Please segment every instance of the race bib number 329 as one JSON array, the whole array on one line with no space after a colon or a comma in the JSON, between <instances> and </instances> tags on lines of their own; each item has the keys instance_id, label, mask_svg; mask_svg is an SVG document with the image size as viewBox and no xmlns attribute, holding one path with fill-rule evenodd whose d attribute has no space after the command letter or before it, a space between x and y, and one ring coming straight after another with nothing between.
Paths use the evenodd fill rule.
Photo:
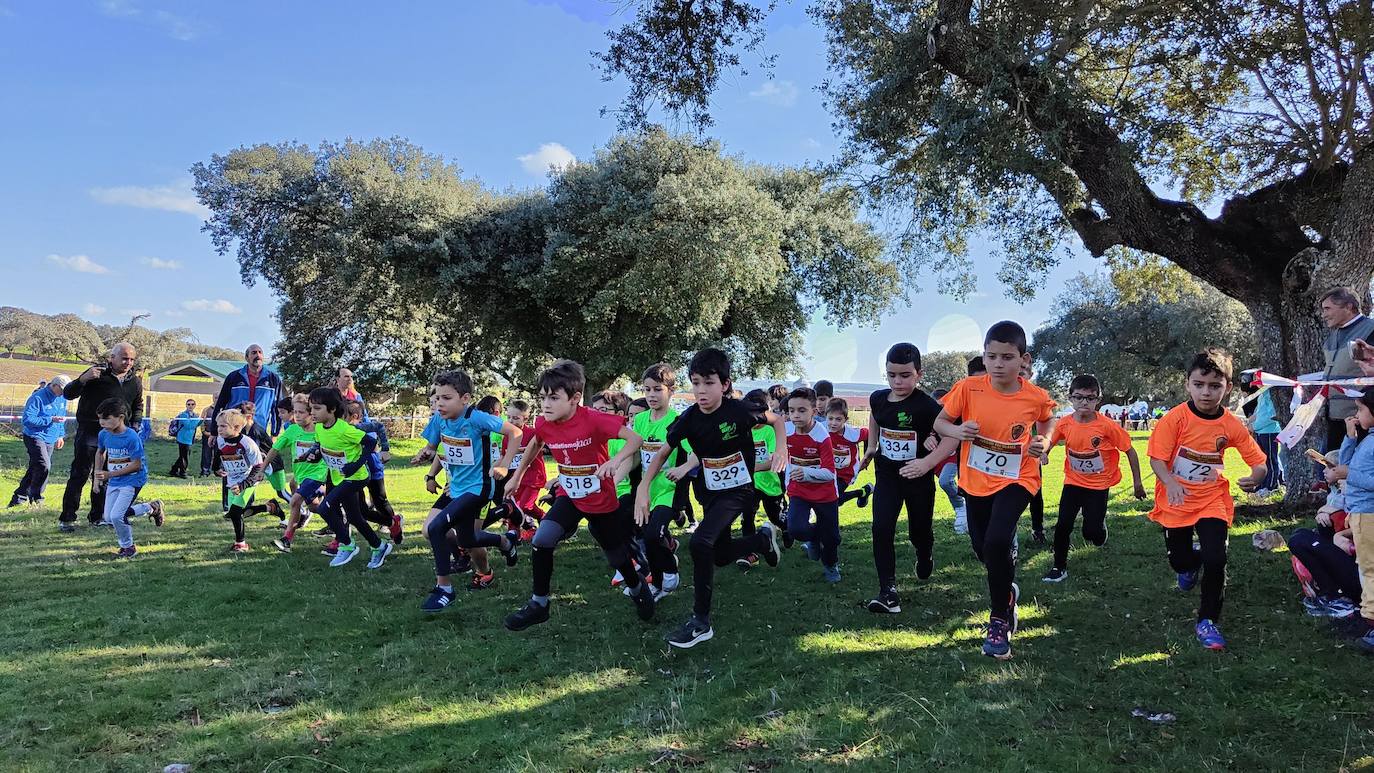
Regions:
<instances>
[{"instance_id":1,"label":"race bib number 329","mask_svg":"<svg viewBox=\"0 0 1374 773\"><path fill-rule=\"evenodd\" d=\"M729 456L721 458L706 458L702 460L703 480L708 490L717 491L732 489L752 483L749 467L741 453L737 452Z\"/></svg>"}]
</instances>

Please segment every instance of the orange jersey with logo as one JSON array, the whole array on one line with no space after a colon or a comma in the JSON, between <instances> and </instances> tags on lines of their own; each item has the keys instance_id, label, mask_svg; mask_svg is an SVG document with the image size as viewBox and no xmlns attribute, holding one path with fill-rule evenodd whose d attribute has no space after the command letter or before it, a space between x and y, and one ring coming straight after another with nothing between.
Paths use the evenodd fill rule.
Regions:
<instances>
[{"instance_id":1,"label":"orange jersey with logo","mask_svg":"<svg viewBox=\"0 0 1374 773\"><path fill-rule=\"evenodd\" d=\"M1001 394L991 385L990 376L980 375L959 380L943 398L944 412L955 419L979 424L978 437L961 444L959 459L959 480L961 489L974 496L989 496L1012 484L1019 484L1033 494L1039 491L1041 484L1039 459L1027 451L1030 439L1035 433L1035 424L1052 418L1056 403L1045 390L1022 378L1017 393Z\"/></svg>"},{"instance_id":2,"label":"orange jersey with logo","mask_svg":"<svg viewBox=\"0 0 1374 773\"><path fill-rule=\"evenodd\" d=\"M1064 465L1065 483L1093 490L1109 489L1121 481L1119 454L1131 448L1131 437L1119 424L1097 413L1091 421L1083 423L1070 416L1066 416L1056 423L1050 442L1051 447L1063 442L1066 452Z\"/></svg>"},{"instance_id":3,"label":"orange jersey with logo","mask_svg":"<svg viewBox=\"0 0 1374 773\"><path fill-rule=\"evenodd\" d=\"M1165 485L1157 480L1155 488L1155 505L1150 514L1151 519L1168 528L1191 526L1203 517L1223 518L1229 525L1233 519L1234 507L1228 480L1224 474L1224 452L1229 447L1237 449L1246 463L1253 466L1266 462L1265 455L1240 419L1228 411L1213 419L1198 415L1186 402L1170 410L1158 423L1152 432L1148 446L1148 456L1166 464L1188 494L1181 506L1169 505Z\"/></svg>"}]
</instances>

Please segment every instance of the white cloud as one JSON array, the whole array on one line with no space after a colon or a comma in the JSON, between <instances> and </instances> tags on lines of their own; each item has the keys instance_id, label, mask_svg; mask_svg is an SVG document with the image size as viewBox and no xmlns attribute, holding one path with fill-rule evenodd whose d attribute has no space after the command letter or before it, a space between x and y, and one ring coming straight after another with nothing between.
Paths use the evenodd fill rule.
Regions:
<instances>
[{"instance_id":1,"label":"white cloud","mask_svg":"<svg viewBox=\"0 0 1374 773\"><path fill-rule=\"evenodd\" d=\"M102 0L99 5L101 11L104 15L116 18L125 18L139 15L140 11L133 3L126 0Z\"/></svg>"},{"instance_id":2,"label":"white cloud","mask_svg":"<svg viewBox=\"0 0 1374 773\"><path fill-rule=\"evenodd\" d=\"M781 107L790 107L794 105L797 99L799 91L795 83L787 80L780 81L767 80L760 87L748 93L750 98Z\"/></svg>"},{"instance_id":3,"label":"white cloud","mask_svg":"<svg viewBox=\"0 0 1374 773\"><path fill-rule=\"evenodd\" d=\"M183 266L179 261L173 260L166 260L154 257L142 257L139 262L153 269L164 270L175 270L179 269Z\"/></svg>"},{"instance_id":4,"label":"white cloud","mask_svg":"<svg viewBox=\"0 0 1374 773\"><path fill-rule=\"evenodd\" d=\"M163 10L145 13L139 5L131 0L101 0L99 7L102 14L110 18L128 20L156 27L173 39L180 41L189 41L198 37L201 25L191 19Z\"/></svg>"},{"instance_id":5,"label":"white cloud","mask_svg":"<svg viewBox=\"0 0 1374 773\"><path fill-rule=\"evenodd\" d=\"M162 313L168 317L177 318L184 317L186 312L178 310L167 310Z\"/></svg>"},{"instance_id":6,"label":"white cloud","mask_svg":"<svg viewBox=\"0 0 1374 773\"><path fill-rule=\"evenodd\" d=\"M91 303L86 303L83 307L83 313L87 316L100 316L106 312L106 307Z\"/></svg>"},{"instance_id":7,"label":"white cloud","mask_svg":"<svg viewBox=\"0 0 1374 773\"><path fill-rule=\"evenodd\" d=\"M110 274L109 268L95 262L85 255L62 256L54 254L46 255L46 260L66 270L83 273L100 274Z\"/></svg>"},{"instance_id":8,"label":"white cloud","mask_svg":"<svg viewBox=\"0 0 1374 773\"><path fill-rule=\"evenodd\" d=\"M576 161L575 156L564 146L558 143L544 143L533 153L519 156L518 159L525 171L533 175L543 176L553 167L560 170Z\"/></svg>"},{"instance_id":9,"label":"white cloud","mask_svg":"<svg viewBox=\"0 0 1374 773\"><path fill-rule=\"evenodd\" d=\"M229 314L241 314L241 309L229 301L224 299L211 300L207 299L196 299L198 300L183 301L180 306L187 311L199 311Z\"/></svg>"},{"instance_id":10,"label":"white cloud","mask_svg":"<svg viewBox=\"0 0 1374 773\"><path fill-rule=\"evenodd\" d=\"M192 189L190 180L186 179L162 186L121 186L92 188L89 192L91 196L101 203L177 212L195 215L207 220L210 210L199 203Z\"/></svg>"}]
</instances>

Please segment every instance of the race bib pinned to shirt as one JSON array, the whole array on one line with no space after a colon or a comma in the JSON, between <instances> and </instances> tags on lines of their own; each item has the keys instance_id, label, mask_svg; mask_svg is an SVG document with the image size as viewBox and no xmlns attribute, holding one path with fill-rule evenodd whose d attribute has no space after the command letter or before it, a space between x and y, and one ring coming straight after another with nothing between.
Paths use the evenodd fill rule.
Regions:
<instances>
[{"instance_id":1,"label":"race bib pinned to shirt","mask_svg":"<svg viewBox=\"0 0 1374 773\"><path fill-rule=\"evenodd\" d=\"M107 470L113 473L121 472L131 464L131 459L127 456L112 456L107 450L106 463Z\"/></svg>"},{"instance_id":2,"label":"race bib pinned to shirt","mask_svg":"<svg viewBox=\"0 0 1374 773\"><path fill-rule=\"evenodd\" d=\"M1174 477L1187 482L1198 484L1215 482L1218 478L1223 465L1223 458L1220 452L1204 452L1181 446L1175 455L1171 471Z\"/></svg>"},{"instance_id":3,"label":"race bib pinned to shirt","mask_svg":"<svg viewBox=\"0 0 1374 773\"><path fill-rule=\"evenodd\" d=\"M880 453L886 458L893 461L909 461L917 458L917 432L909 430L897 430L885 428L880 428L879 437Z\"/></svg>"},{"instance_id":4,"label":"race bib pinned to shirt","mask_svg":"<svg viewBox=\"0 0 1374 773\"><path fill-rule=\"evenodd\" d=\"M766 443L761 440L757 440L754 445L754 463L756 467L769 464L771 460L771 454L768 449Z\"/></svg>"},{"instance_id":5,"label":"race bib pinned to shirt","mask_svg":"<svg viewBox=\"0 0 1374 773\"><path fill-rule=\"evenodd\" d=\"M445 435L441 435L441 442L445 463L450 466L473 466L476 462L472 441L470 438L462 438Z\"/></svg>"},{"instance_id":6,"label":"race bib pinned to shirt","mask_svg":"<svg viewBox=\"0 0 1374 773\"><path fill-rule=\"evenodd\" d=\"M641 466L644 471L648 469L654 457L663 446L662 441L654 441L646 440L642 443L640 452L641 460Z\"/></svg>"},{"instance_id":7,"label":"race bib pinned to shirt","mask_svg":"<svg viewBox=\"0 0 1374 773\"><path fill-rule=\"evenodd\" d=\"M1105 470L1103 457L1098 451L1086 452L1078 452L1068 451L1066 455L1070 470L1082 474L1100 474Z\"/></svg>"},{"instance_id":8,"label":"race bib pinned to shirt","mask_svg":"<svg viewBox=\"0 0 1374 773\"><path fill-rule=\"evenodd\" d=\"M990 476L1013 479L1019 479L1024 449L1020 444L999 441L977 435L972 441L968 454L968 466Z\"/></svg>"},{"instance_id":9,"label":"race bib pinned to shirt","mask_svg":"<svg viewBox=\"0 0 1374 773\"><path fill-rule=\"evenodd\" d=\"M346 457L344 453L340 451L335 451L321 448L321 451L324 463L328 469L341 474L346 464Z\"/></svg>"},{"instance_id":10,"label":"race bib pinned to shirt","mask_svg":"<svg viewBox=\"0 0 1374 773\"><path fill-rule=\"evenodd\" d=\"M568 465L558 464L559 484L567 496L574 500L581 499L601 491L600 477L596 475L597 465Z\"/></svg>"},{"instance_id":11,"label":"race bib pinned to shirt","mask_svg":"<svg viewBox=\"0 0 1374 773\"><path fill-rule=\"evenodd\" d=\"M315 444L303 441L297 441L295 444L295 454L293 460L294 463L309 462L308 458L312 452Z\"/></svg>"},{"instance_id":12,"label":"race bib pinned to shirt","mask_svg":"<svg viewBox=\"0 0 1374 773\"><path fill-rule=\"evenodd\" d=\"M848 470L851 464L851 454L847 447L842 449L836 449L834 453L835 465L837 471L843 471Z\"/></svg>"},{"instance_id":13,"label":"race bib pinned to shirt","mask_svg":"<svg viewBox=\"0 0 1374 773\"><path fill-rule=\"evenodd\" d=\"M241 455L235 454L236 455L221 456L221 465L230 478L237 478L246 475L249 469L248 460Z\"/></svg>"},{"instance_id":14,"label":"race bib pinned to shirt","mask_svg":"<svg viewBox=\"0 0 1374 773\"><path fill-rule=\"evenodd\" d=\"M714 491L727 490L751 484L752 480L750 469L741 453L737 452L726 457L720 458L706 458L702 460L703 479L707 489Z\"/></svg>"}]
</instances>

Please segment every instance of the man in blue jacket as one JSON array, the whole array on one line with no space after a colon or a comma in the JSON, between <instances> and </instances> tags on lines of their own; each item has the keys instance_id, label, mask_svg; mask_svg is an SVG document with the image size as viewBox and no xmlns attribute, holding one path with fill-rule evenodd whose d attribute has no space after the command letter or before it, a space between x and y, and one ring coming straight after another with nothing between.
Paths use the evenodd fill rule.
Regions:
<instances>
[{"instance_id":1,"label":"man in blue jacket","mask_svg":"<svg viewBox=\"0 0 1374 773\"><path fill-rule=\"evenodd\" d=\"M23 442L28 453L29 461L27 469L7 506L13 507L26 502L34 505L41 504L51 466L52 451L64 447L64 420L67 410L67 402L62 392L70 380L67 376L58 374L46 385L39 388L27 400L22 413Z\"/></svg>"},{"instance_id":2,"label":"man in blue jacket","mask_svg":"<svg viewBox=\"0 0 1374 773\"><path fill-rule=\"evenodd\" d=\"M169 426L169 433L176 441L178 445L178 458L173 464L168 474L172 477L187 478L187 470L190 452L200 421L196 408L196 403L194 399L187 399L185 406L185 410L176 416Z\"/></svg>"},{"instance_id":3,"label":"man in blue jacket","mask_svg":"<svg viewBox=\"0 0 1374 773\"><path fill-rule=\"evenodd\" d=\"M280 423L274 404L284 394L283 386L279 375L265 367L265 352L259 344L252 344L245 351L245 367L229 374L223 383L206 426L206 431L213 433L217 432L216 418L218 413L246 401L254 403L254 419L274 437L280 432ZM222 506L228 510L228 492L226 479L222 479Z\"/></svg>"}]
</instances>

